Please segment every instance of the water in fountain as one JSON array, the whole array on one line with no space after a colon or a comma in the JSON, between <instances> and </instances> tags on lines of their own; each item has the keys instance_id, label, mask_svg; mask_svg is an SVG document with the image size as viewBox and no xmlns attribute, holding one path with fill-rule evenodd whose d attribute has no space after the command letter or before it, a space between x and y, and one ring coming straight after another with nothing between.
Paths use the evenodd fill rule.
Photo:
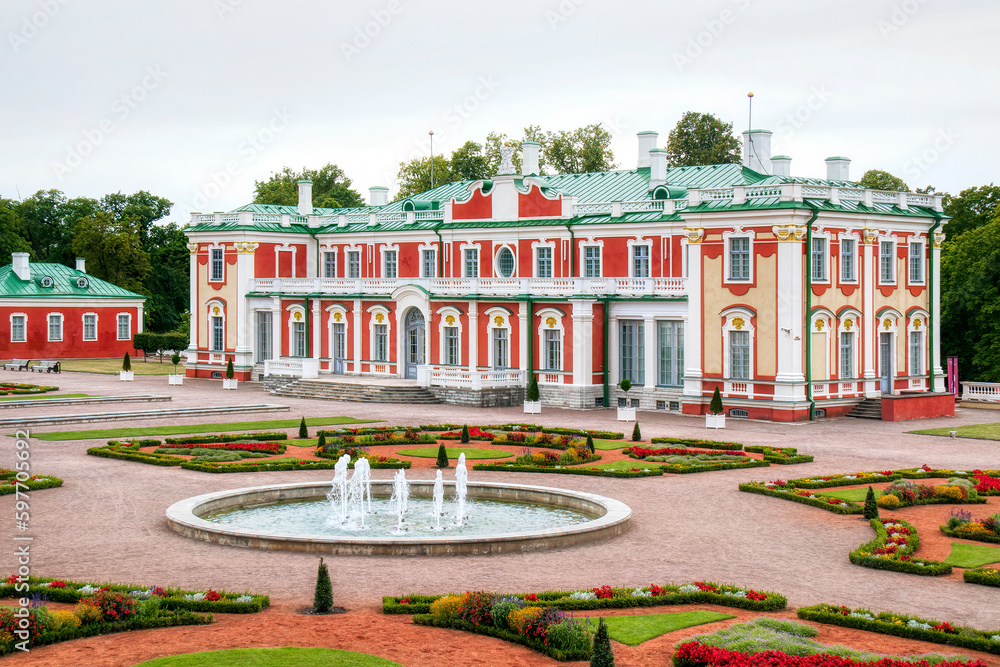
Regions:
<instances>
[{"instance_id":1,"label":"water in fountain","mask_svg":"<svg viewBox=\"0 0 1000 667\"><path fill-rule=\"evenodd\" d=\"M467 490L468 473L465 463L465 453L460 453L456 470L456 479L455 486L457 506L455 521L456 525L463 525L466 517L465 510L465 506Z\"/></svg>"},{"instance_id":2,"label":"water in fountain","mask_svg":"<svg viewBox=\"0 0 1000 667\"><path fill-rule=\"evenodd\" d=\"M400 469L395 473L393 484L393 490L390 502L393 509L397 517L397 523L393 532L401 532L403 529L403 518L406 511L407 503L409 492L409 486L406 480L404 470Z\"/></svg>"},{"instance_id":3,"label":"water in fountain","mask_svg":"<svg viewBox=\"0 0 1000 667\"><path fill-rule=\"evenodd\" d=\"M433 508L435 523L433 530L438 531L442 531L443 529L440 524L440 518L442 513L443 499L444 494L443 489L443 482L441 470L437 470L433 488Z\"/></svg>"},{"instance_id":4,"label":"water in fountain","mask_svg":"<svg viewBox=\"0 0 1000 667\"><path fill-rule=\"evenodd\" d=\"M347 504L348 486L347 471L350 460L350 456L345 453L337 462L334 469L335 473L332 483L331 491L326 495L332 507L339 515L341 524L347 519Z\"/></svg>"},{"instance_id":5,"label":"water in fountain","mask_svg":"<svg viewBox=\"0 0 1000 667\"><path fill-rule=\"evenodd\" d=\"M353 526L361 529L365 528L364 521L366 512L364 502L364 496L366 485L365 474L362 462L367 463L367 459L361 457L355 463L355 469L353 474L347 484L347 523Z\"/></svg>"}]
</instances>

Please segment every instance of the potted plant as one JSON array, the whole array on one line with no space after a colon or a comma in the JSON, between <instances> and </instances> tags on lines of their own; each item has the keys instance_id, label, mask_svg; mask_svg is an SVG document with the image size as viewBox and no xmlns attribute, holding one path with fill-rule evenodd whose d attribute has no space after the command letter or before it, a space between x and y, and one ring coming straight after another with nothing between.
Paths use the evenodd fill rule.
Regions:
<instances>
[{"instance_id":1,"label":"potted plant","mask_svg":"<svg viewBox=\"0 0 1000 667\"><path fill-rule=\"evenodd\" d=\"M626 407L617 407L617 421L636 421L636 408L628 405L628 391L632 388L632 383L628 378L624 378L619 384L619 386L625 394Z\"/></svg>"},{"instance_id":2,"label":"potted plant","mask_svg":"<svg viewBox=\"0 0 1000 667\"><path fill-rule=\"evenodd\" d=\"M237 389L238 382L234 377L234 367L232 358L229 358L227 364L225 375L223 382L223 389Z\"/></svg>"},{"instance_id":3,"label":"potted plant","mask_svg":"<svg viewBox=\"0 0 1000 667\"><path fill-rule=\"evenodd\" d=\"M524 403L523 412L526 414L539 414L541 411L541 405L537 379L536 375L532 374L531 378Z\"/></svg>"},{"instance_id":4,"label":"potted plant","mask_svg":"<svg viewBox=\"0 0 1000 667\"><path fill-rule=\"evenodd\" d=\"M725 429L725 417L723 404L719 388L716 385L709 407L709 414L706 415L706 428Z\"/></svg>"},{"instance_id":5,"label":"potted plant","mask_svg":"<svg viewBox=\"0 0 1000 667\"><path fill-rule=\"evenodd\" d=\"M180 355L176 352L171 356L171 361L174 367L174 374L168 374L168 384L173 385L183 385L184 374L178 374L177 369L178 365L180 362Z\"/></svg>"},{"instance_id":6,"label":"potted plant","mask_svg":"<svg viewBox=\"0 0 1000 667\"><path fill-rule=\"evenodd\" d=\"M134 372L132 371L130 358L127 352L123 356L122 369L120 372L120 381L134 381Z\"/></svg>"}]
</instances>

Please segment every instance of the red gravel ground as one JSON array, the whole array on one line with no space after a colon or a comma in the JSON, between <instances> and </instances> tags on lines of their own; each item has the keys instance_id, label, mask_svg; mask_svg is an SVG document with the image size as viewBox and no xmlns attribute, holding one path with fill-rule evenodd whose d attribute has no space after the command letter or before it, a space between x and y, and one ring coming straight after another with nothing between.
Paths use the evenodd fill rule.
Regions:
<instances>
[{"instance_id":1,"label":"red gravel ground","mask_svg":"<svg viewBox=\"0 0 1000 667\"><path fill-rule=\"evenodd\" d=\"M849 563L846 554L873 535L865 521L736 490L739 482L902 467L1000 468L1000 447L997 442L912 436L906 430L996 421L1000 412L960 410L956 418L890 423L840 419L807 424L778 424L731 420L723 433L706 432L703 420L666 413L639 413L644 436L717 437L755 445L792 446L816 457L814 464L625 480L565 475L472 473L475 480L511 481L587 491L620 499L634 510L630 531L609 541L549 552L469 557L335 557L330 559L336 602L352 611L329 617L301 616L295 612L311 600L317 560L312 555L238 549L189 540L168 529L164 509L180 499L212 491L271 483L330 479L332 471L211 474L88 457L85 450L104 441L32 442L32 471L64 478L65 487L31 494L32 571L39 576L204 589L248 590L271 595L273 607L257 615L217 615L214 625L121 634L74 641L4 658L11 665L129 666L154 657L194 651L253 646L322 646L374 653L406 665L542 665L558 664L525 648L466 633L413 626L408 617L379 614L380 596L472 590L523 591L710 580L781 592L789 598L789 609L777 615L792 618L796 607L824 602L920 615L986 629L1000 629L1000 589L962 583L959 572L948 577L923 577L860 568ZM234 403L276 403L293 406L288 414L234 415L184 420L189 423L343 415L411 425L442 422L479 424L521 421L526 417L516 408L486 410L438 405L375 405L303 400L269 395L245 382L236 392L222 392L216 382L187 380L183 387L169 387L163 378L139 376L126 391L173 395L173 403L0 409L2 417ZM891 653L960 652L949 647L820 625L820 641ZM893 513L919 526L919 557L946 558L951 540L938 533L952 507L926 506ZM672 646L682 638L719 627L717 623L667 635L634 648L614 644L618 665L668 665ZM547 408L531 420L545 425L630 430L632 424L616 426L612 411L566 411ZM115 378L65 372L57 379L62 391L109 395L123 392ZM37 432L164 424L162 420L37 428ZM0 498L0 534L12 535L13 496ZM433 459L415 459L410 478L427 479L433 475ZM1 437L0 467L13 467L13 438ZM994 497L988 506L967 506L977 519L1000 510ZM14 571L13 550L2 550L0 572ZM998 667L999 657L960 651ZM605 462L621 458L620 452L601 452ZM380 470L374 476L389 479L394 471ZM714 608L748 618L754 614ZM682 611L672 606L649 612Z\"/></svg>"}]
</instances>

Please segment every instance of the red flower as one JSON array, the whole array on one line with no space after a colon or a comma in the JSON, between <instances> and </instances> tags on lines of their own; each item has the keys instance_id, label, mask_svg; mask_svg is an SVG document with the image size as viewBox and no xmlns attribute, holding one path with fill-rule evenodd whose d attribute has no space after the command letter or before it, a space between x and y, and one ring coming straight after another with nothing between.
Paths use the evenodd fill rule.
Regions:
<instances>
[{"instance_id":1,"label":"red flower","mask_svg":"<svg viewBox=\"0 0 1000 667\"><path fill-rule=\"evenodd\" d=\"M205 595L204 599L208 601L217 601L222 599L222 596L214 590L209 590Z\"/></svg>"},{"instance_id":2,"label":"red flower","mask_svg":"<svg viewBox=\"0 0 1000 667\"><path fill-rule=\"evenodd\" d=\"M537 601L538 599L537 595L533 593L526 594L523 598L527 601Z\"/></svg>"}]
</instances>

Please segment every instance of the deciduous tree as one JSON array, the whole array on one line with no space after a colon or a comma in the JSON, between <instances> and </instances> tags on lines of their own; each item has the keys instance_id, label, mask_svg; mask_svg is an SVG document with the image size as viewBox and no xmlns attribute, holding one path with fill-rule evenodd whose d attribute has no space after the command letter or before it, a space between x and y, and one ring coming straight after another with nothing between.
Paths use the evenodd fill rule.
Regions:
<instances>
[{"instance_id":1,"label":"deciduous tree","mask_svg":"<svg viewBox=\"0 0 1000 667\"><path fill-rule=\"evenodd\" d=\"M886 191L909 192L911 191L908 185L901 179L885 171L874 169L866 171L858 183L866 188Z\"/></svg>"},{"instance_id":2,"label":"deciduous tree","mask_svg":"<svg viewBox=\"0 0 1000 667\"><path fill-rule=\"evenodd\" d=\"M144 281L150 270L149 260L140 238L139 224L131 220L115 220L111 213L99 212L77 223L73 239L73 251L87 260L87 273L134 292L145 293Z\"/></svg>"},{"instance_id":3,"label":"deciduous tree","mask_svg":"<svg viewBox=\"0 0 1000 667\"><path fill-rule=\"evenodd\" d=\"M741 140L733 134L733 124L724 122L713 114L688 111L682 117L668 135L667 152L668 165L672 167L733 163L741 163Z\"/></svg>"},{"instance_id":4,"label":"deciduous tree","mask_svg":"<svg viewBox=\"0 0 1000 667\"><path fill-rule=\"evenodd\" d=\"M297 172L286 166L279 172L273 173L268 180L255 182L255 203L293 206L298 203L298 180L311 180L313 205L319 208L340 208L365 206L365 201L360 193L351 188L352 182L346 175L344 171L334 164L329 163L318 169L304 168Z\"/></svg>"}]
</instances>

